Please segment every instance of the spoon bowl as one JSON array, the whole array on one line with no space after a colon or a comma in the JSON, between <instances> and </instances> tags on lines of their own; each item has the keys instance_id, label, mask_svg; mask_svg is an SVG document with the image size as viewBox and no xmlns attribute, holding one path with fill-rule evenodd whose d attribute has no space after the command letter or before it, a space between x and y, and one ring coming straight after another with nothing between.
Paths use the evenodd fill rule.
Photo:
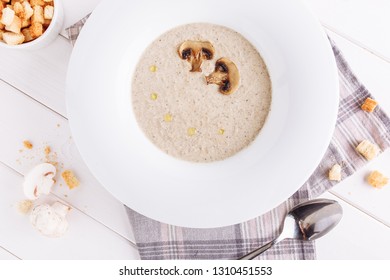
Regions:
<instances>
[{"instance_id":1,"label":"spoon bowl","mask_svg":"<svg viewBox=\"0 0 390 280\"><path fill-rule=\"evenodd\" d=\"M315 199L300 204L291 209L285 217L281 233L278 237L257 249L238 259L243 260L249 260L254 258L267 250L284 239L294 239L306 241L316 240L326 234L336 226L342 218L343 212L342 208L337 201L325 199Z\"/></svg>"}]
</instances>

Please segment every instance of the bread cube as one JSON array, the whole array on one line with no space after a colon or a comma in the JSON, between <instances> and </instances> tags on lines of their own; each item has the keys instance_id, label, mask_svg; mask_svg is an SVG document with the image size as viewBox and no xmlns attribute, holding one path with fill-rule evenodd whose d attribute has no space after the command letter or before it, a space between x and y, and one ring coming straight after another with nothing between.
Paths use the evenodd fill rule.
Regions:
<instances>
[{"instance_id":1,"label":"bread cube","mask_svg":"<svg viewBox=\"0 0 390 280\"><path fill-rule=\"evenodd\" d=\"M29 28L32 38L36 39L37 38L43 34L43 25L40 23L35 23L33 22Z\"/></svg>"},{"instance_id":2,"label":"bread cube","mask_svg":"<svg viewBox=\"0 0 390 280\"><path fill-rule=\"evenodd\" d=\"M31 21L33 23L38 23L43 24L44 22L44 11L42 6L34 6L33 9L34 12L32 16Z\"/></svg>"},{"instance_id":3,"label":"bread cube","mask_svg":"<svg viewBox=\"0 0 390 280\"><path fill-rule=\"evenodd\" d=\"M22 28L29 27L31 23L31 20L29 19L25 20L27 19L23 19L22 22Z\"/></svg>"},{"instance_id":4,"label":"bread cube","mask_svg":"<svg viewBox=\"0 0 390 280\"><path fill-rule=\"evenodd\" d=\"M29 28L23 28L25 29L21 29L23 30L21 31L25 38L24 42L29 42L33 40L34 40L34 39L31 34L31 32Z\"/></svg>"},{"instance_id":5,"label":"bread cube","mask_svg":"<svg viewBox=\"0 0 390 280\"><path fill-rule=\"evenodd\" d=\"M45 5L44 12L44 18L47 19L52 19L54 15L54 7L49 5L47 5L46 7Z\"/></svg>"},{"instance_id":6,"label":"bread cube","mask_svg":"<svg viewBox=\"0 0 390 280\"><path fill-rule=\"evenodd\" d=\"M43 6L45 5L45 1L41 0L30 0L30 3L32 7L39 6Z\"/></svg>"},{"instance_id":7,"label":"bread cube","mask_svg":"<svg viewBox=\"0 0 390 280\"><path fill-rule=\"evenodd\" d=\"M6 44L11 45L18 45L23 43L24 41L24 35L20 33L21 34L18 34L10 32L4 32L3 35L3 39Z\"/></svg>"},{"instance_id":8,"label":"bread cube","mask_svg":"<svg viewBox=\"0 0 390 280\"><path fill-rule=\"evenodd\" d=\"M22 4L22 5L24 9L24 19L26 19L26 20L31 18L34 12L33 9L28 1L24 1Z\"/></svg>"},{"instance_id":9,"label":"bread cube","mask_svg":"<svg viewBox=\"0 0 390 280\"><path fill-rule=\"evenodd\" d=\"M341 181L341 166L339 164L335 164L329 171L329 172L328 176L329 180L334 181Z\"/></svg>"},{"instance_id":10,"label":"bread cube","mask_svg":"<svg viewBox=\"0 0 390 280\"><path fill-rule=\"evenodd\" d=\"M374 100L370 98L367 98L361 106L361 109L367 112L373 112L378 104L377 101Z\"/></svg>"},{"instance_id":11,"label":"bread cube","mask_svg":"<svg viewBox=\"0 0 390 280\"><path fill-rule=\"evenodd\" d=\"M2 12L1 23L5 25L10 25L14 21L15 13L11 8L7 7L2 10Z\"/></svg>"},{"instance_id":12,"label":"bread cube","mask_svg":"<svg viewBox=\"0 0 390 280\"><path fill-rule=\"evenodd\" d=\"M377 145L372 143L368 140L364 140L356 147L356 151L360 153L362 155L368 160L372 160L374 158L378 155L380 150L378 146Z\"/></svg>"},{"instance_id":13,"label":"bread cube","mask_svg":"<svg viewBox=\"0 0 390 280\"><path fill-rule=\"evenodd\" d=\"M15 2L13 5L13 9L16 15L20 17L20 18L24 17L24 9L23 5L19 2Z\"/></svg>"},{"instance_id":14,"label":"bread cube","mask_svg":"<svg viewBox=\"0 0 390 280\"><path fill-rule=\"evenodd\" d=\"M16 33L20 33L22 25L22 23L21 19L17 16L15 16L13 21L10 25L6 25L5 28L5 30L10 31Z\"/></svg>"},{"instance_id":15,"label":"bread cube","mask_svg":"<svg viewBox=\"0 0 390 280\"><path fill-rule=\"evenodd\" d=\"M378 171L373 171L367 178L367 182L372 186L376 188L381 188L384 186L388 184L388 180L390 180L383 175L383 174Z\"/></svg>"}]
</instances>

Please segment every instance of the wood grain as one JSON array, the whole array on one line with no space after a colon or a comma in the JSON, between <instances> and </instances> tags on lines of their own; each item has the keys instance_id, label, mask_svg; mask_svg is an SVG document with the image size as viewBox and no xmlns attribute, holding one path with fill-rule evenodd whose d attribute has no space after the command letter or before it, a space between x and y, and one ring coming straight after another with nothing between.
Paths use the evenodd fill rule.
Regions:
<instances>
[{"instance_id":1,"label":"wood grain","mask_svg":"<svg viewBox=\"0 0 390 280\"><path fill-rule=\"evenodd\" d=\"M0 164L0 177L1 179L0 190L2 194L0 197L0 229L2 246L17 256L23 259L130 259L138 257L138 253L125 238L113 233L111 230L90 218L77 209L72 209L68 215L67 219L70 225L68 232L61 238L48 238L43 236L34 229L30 224L27 216L20 215L16 208L16 204L25 198L22 189L23 176L14 171ZM50 195L39 200L36 204L47 203L52 203L59 200L56 196Z\"/></svg>"},{"instance_id":2,"label":"wood grain","mask_svg":"<svg viewBox=\"0 0 390 280\"><path fill-rule=\"evenodd\" d=\"M88 170L83 161L71 137L67 121L49 109L36 102L5 83L0 82L0 128L1 141L0 150L0 161L22 174L26 174L30 168L46 160L43 151L46 146L51 146L52 154L48 160L57 161L59 170L69 169L73 170L81 182L80 187L70 191L59 176L57 176L57 185L53 188L53 193L70 203L74 207L79 209L98 221L129 240L133 240L132 233L123 205L106 191ZM32 142L35 147L31 150L24 149L22 143L25 139Z\"/></svg>"}]
</instances>

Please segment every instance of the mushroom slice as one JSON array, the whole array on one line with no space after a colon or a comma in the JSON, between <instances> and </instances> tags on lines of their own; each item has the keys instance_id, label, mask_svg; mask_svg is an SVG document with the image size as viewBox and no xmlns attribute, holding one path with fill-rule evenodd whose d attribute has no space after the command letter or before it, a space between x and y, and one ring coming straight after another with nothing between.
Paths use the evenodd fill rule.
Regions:
<instances>
[{"instance_id":1,"label":"mushroom slice","mask_svg":"<svg viewBox=\"0 0 390 280\"><path fill-rule=\"evenodd\" d=\"M27 198L31 200L35 200L42 194L49 194L51 189L55 182L53 179L56 173L56 168L51 164L47 163L43 163L36 166L31 170L27 174L24 179L23 186L24 192Z\"/></svg>"},{"instance_id":2,"label":"mushroom slice","mask_svg":"<svg viewBox=\"0 0 390 280\"><path fill-rule=\"evenodd\" d=\"M39 232L45 236L50 237L60 237L67 231L68 227L68 223L66 219L66 215L69 211L70 207L63 204L59 202L55 202L52 206L45 204L39 205L34 207L30 215L30 221L34 228L36 228Z\"/></svg>"},{"instance_id":3,"label":"mushroom slice","mask_svg":"<svg viewBox=\"0 0 390 280\"><path fill-rule=\"evenodd\" d=\"M219 85L219 92L225 95L228 95L236 91L239 86L240 81L240 77L238 69L236 65L232 61L224 57L217 60L215 65L215 69L213 73L206 77L207 84L214 84Z\"/></svg>"},{"instance_id":4,"label":"mushroom slice","mask_svg":"<svg viewBox=\"0 0 390 280\"><path fill-rule=\"evenodd\" d=\"M190 72L201 72L201 66L204 60L209 60L213 59L215 50L213 46L210 42L206 41L185 41L179 46L178 53L181 59L186 60L190 63L192 67Z\"/></svg>"}]
</instances>

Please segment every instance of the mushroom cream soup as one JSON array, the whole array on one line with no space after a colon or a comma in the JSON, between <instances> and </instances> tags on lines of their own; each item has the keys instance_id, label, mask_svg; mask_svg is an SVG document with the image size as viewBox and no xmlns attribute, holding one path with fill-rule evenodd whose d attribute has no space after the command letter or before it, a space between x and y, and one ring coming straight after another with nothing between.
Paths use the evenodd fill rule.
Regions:
<instances>
[{"instance_id":1,"label":"mushroom cream soup","mask_svg":"<svg viewBox=\"0 0 390 280\"><path fill-rule=\"evenodd\" d=\"M266 65L255 47L240 34L226 27L203 23L197 23L177 27L161 35L147 48L137 64L132 81L132 101L135 115L139 125L148 138L159 148L174 157L193 162L209 162L226 159L248 146L258 135L266 120L271 107L271 81Z\"/></svg>"}]
</instances>

